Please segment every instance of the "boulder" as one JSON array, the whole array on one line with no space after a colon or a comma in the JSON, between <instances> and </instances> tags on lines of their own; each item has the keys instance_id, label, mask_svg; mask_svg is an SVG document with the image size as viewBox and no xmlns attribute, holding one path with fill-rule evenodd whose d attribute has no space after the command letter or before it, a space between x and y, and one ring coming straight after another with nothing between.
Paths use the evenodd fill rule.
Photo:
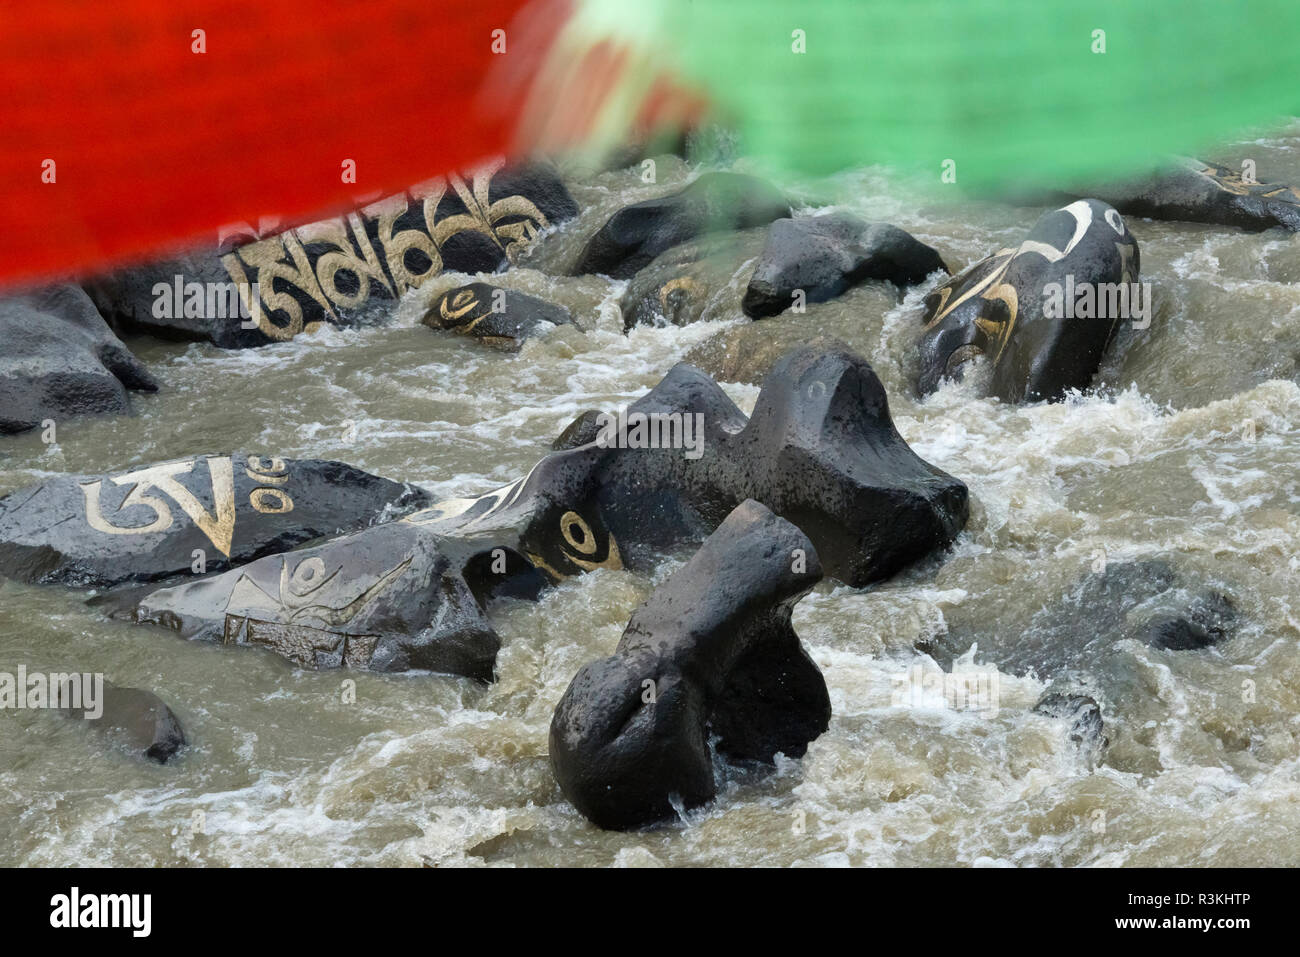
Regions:
<instances>
[{"instance_id":1,"label":"boulder","mask_svg":"<svg viewBox=\"0 0 1300 957\"><path fill-rule=\"evenodd\" d=\"M93 709L85 707L84 700L79 708L72 697L60 698L60 709L65 715L86 721L91 728L104 735L134 754L164 765L188 742L181 723L164 701L151 691L117 686L105 681L102 687L102 699ZM69 688L60 688L60 695L69 695Z\"/></svg>"},{"instance_id":2,"label":"boulder","mask_svg":"<svg viewBox=\"0 0 1300 957\"><path fill-rule=\"evenodd\" d=\"M455 174L382 199L341 217L282 229L233 228L211 246L101 278L88 285L105 316L115 323L165 337L208 340L223 348L242 348L286 340L325 323L346 323L366 317L384 300L393 300L446 269L469 273L494 271L517 258L543 230L577 215L577 206L555 170L541 163L503 168L499 161L462 176Z\"/></svg>"},{"instance_id":3,"label":"boulder","mask_svg":"<svg viewBox=\"0 0 1300 957\"><path fill-rule=\"evenodd\" d=\"M157 383L147 369L112 332L83 291L73 284L52 286L0 299L0 434L11 434L38 427L48 418L58 422L85 415L129 413L128 390L157 392Z\"/></svg>"},{"instance_id":4,"label":"boulder","mask_svg":"<svg viewBox=\"0 0 1300 957\"><path fill-rule=\"evenodd\" d=\"M706 234L766 225L775 219L791 215L790 203L771 185L755 177L735 173L713 172L705 174L677 193L631 205L616 212L587 243L572 271L573 276L597 273L620 279L629 278L671 247Z\"/></svg>"},{"instance_id":5,"label":"boulder","mask_svg":"<svg viewBox=\"0 0 1300 957\"><path fill-rule=\"evenodd\" d=\"M728 317L735 314L745 276L761 248L763 237L761 229L710 235L673 246L636 273L620 301L625 332L638 325L664 326L671 325L683 326L703 319Z\"/></svg>"},{"instance_id":6,"label":"boulder","mask_svg":"<svg viewBox=\"0 0 1300 957\"><path fill-rule=\"evenodd\" d=\"M1090 198L1044 214L1019 246L1001 250L965 270L926 298L925 323L920 342L921 362L918 389L923 395L934 391L945 378L961 379L967 363L984 356L991 366L990 393L1007 402L1059 400L1070 390L1087 388L1119 326L1137 306L1140 294L1147 310L1151 306L1139 282L1139 246L1116 209Z\"/></svg>"},{"instance_id":7,"label":"boulder","mask_svg":"<svg viewBox=\"0 0 1300 957\"><path fill-rule=\"evenodd\" d=\"M1103 571L1090 573L1057 600L1034 614L1025 627L1007 625L1004 633L955 625L947 634L925 639L917 646L946 668L977 642L981 659L1016 674L1034 673L1045 679L1076 671L1087 671L1122 640L1131 639L1169 650L1193 650L1224 641L1234 633L1239 622L1233 601L1215 585L1185 580L1168 562L1153 560L1108 563Z\"/></svg>"},{"instance_id":8,"label":"boulder","mask_svg":"<svg viewBox=\"0 0 1300 957\"><path fill-rule=\"evenodd\" d=\"M247 565L178 586L158 589L116 607L117 616L168 627L188 639L268 648L300 666L313 669L346 668L389 672L423 670L460 675L483 681L491 680L500 639L483 614L488 599L504 589L536 597L536 572L517 553L476 546L472 539L446 540L407 522L395 522L362 530L310 548L264 557Z\"/></svg>"},{"instance_id":9,"label":"boulder","mask_svg":"<svg viewBox=\"0 0 1300 957\"><path fill-rule=\"evenodd\" d=\"M884 280L901 288L923 282L933 271L949 272L937 251L897 227L882 223L869 223L845 212L812 217L776 220L768 227L766 242L742 299L744 314L756 319L778 314L793 304L796 291L802 291L805 303L823 302L837 297L847 289L863 281Z\"/></svg>"},{"instance_id":10,"label":"boulder","mask_svg":"<svg viewBox=\"0 0 1300 957\"><path fill-rule=\"evenodd\" d=\"M427 494L411 486L392 482L342 463L234 453L206 455L162 463L122 473L60 477L0 498L0 574L25 582L56 583L102 588L128 582L148 582L197 570L216 571L321 537L357 529L427 503Z\"/></svg>"},{"instance_id":11,"label":"boulder","mask_svg":"<svg viewBox=\"0 0 1300 957\"><path fill-rule=\"evenodd\" d=\"M560 324L572 324L572 318L566 309L520 292L499 288L486 283L475 282L448 290L437 299L422 319L423 324L434 329L449 330L475 338L486 344L509 351L517 351L527 339L543 335Z\"/></svg>"},{"instance_id":12,"label":"boulder","mask_svg":"<svg viewBox=\"0 0 1300 957\"><path fill-rule=\"evenodd\" d=\"M711 378L686 363L675 366L656 387L617 416L605 416L592 442L546 455L526 476L483 496L445 501L406 518L446 538L472 536L521 553L555 581L599 567L650 567L665 549L701 543L738 504L751 497L796 524L812 539L829 574L856 587L881 579L949 544L965 524L968 507L966 485L917 457L893 427L884 388L868 363L848 351L798 348L781 359L766 379L749 421Z\"/></svg>"},{"instance_id":13,"label":"boulder","mask_svg":"<svg viewBox=\"0 0 1300 957\"><path fill-rule=\"evenodd\" d=\"M1279 227L1291 231L1300 230L1300 191L1283 184L1248 181L1240 170L1188 158L1180 158L1168 169L1137 181L1100 188L1096 193L1124 214L1161 220L1172 220L1231 226L1253 231Z\"/></svg>"},{"instance_id":14,"label":"boulder","mask_svg":"<svg viewBox=\"0 0 1300 957\"><path fill-rule=\"evenodd\" d=\"M570 423L553 442L551 446L552 450L559 451L578 447L594 441L600 431L600 425L602 413L598 410L586 410Z\"/></svg>"},{"instance_id":15,"label":"boulder","mask_svg":"<svg viewBox=\"0 0 1300 957\"><path fill-rule=\"evenodd\" d=\"M829 725L831 706L824 679L791 626L792 607L823 576L811 541L794 526L752 500L738 505L684 567L675 572L633 615L613 655L582 667L556 707L549 734L550 762L563 794L582 814L601 828L622 830L646 826L675 816L674 801L690 809L711 800L716 793L710 737L716 736L716 751L732 760L772 763L777 753L798 758Z\"/></svg>"}]
</instances>

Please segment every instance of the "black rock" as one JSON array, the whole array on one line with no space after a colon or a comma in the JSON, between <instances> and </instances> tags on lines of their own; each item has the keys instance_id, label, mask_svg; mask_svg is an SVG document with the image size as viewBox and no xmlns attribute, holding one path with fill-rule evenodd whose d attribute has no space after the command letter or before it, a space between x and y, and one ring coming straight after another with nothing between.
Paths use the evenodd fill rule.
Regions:
<instances>
[{"instance_id":1,"label":"black rock","mask_svg":"<svg viewBox=\"0 0 1300 957\"><path fill-rule=\"evenodd\" d=\"M317 546L263 558L239 568L179 586L159 589L120 609L120 614L173 629L186 638L265 647L305 668L322 669L342 667L380 671L430 670L490 681L500 640L483 613L487 600L504 587L536 596L523 585L537 577L531 566L516 553L494 548L478 549L471 540L443 540L405 521L371 527Z\"/></svg>"},{"instance_id":2,"label":"black rock","mask_svg":"<svg viewBox=\"0 0 1300 957\"><path fill-rule=\"evenodd\" d=\"M1110 562L1102 571L1088 574L1070 591L1034 614L1025 627L1006 625L1004 632L967 628L958 623L946 634L925 639L917 646L945 667L977 642L981 659L1018 675L1032 671L1042 678L1052 678L1070 671L1090 669L1121 640L1134 639L1172 650L1188 650L1220 642L1233 635L1239 622L1232 601L1219 590L1204 583L1184 580L1167 561Z\"/></svg>"},{"instance_id":3,"label":"black rock","mask_svg":"<svg viewBox=\"0 0 1300 957\"><path fill-rule=\"evenodd\" d=\"M81 288L65 283L0 299L0 434L17 433L40 426L48 418L58 423L76 416L130 412L128 390L157 392L157 383L146 368L111 331Z\"/></svg>"},{"instance_id":4,"label":"black rock","mask_svg":"<svg viewBox=\"0 0 1300 957\"><path fill-rule=\"evenodd\" d=\"M1300 230L1300 193L1292 186L1245 181L1240 170L1183 157L1170 169L1136 182L1102 187L1096 193L1124 214L1155 219L1193 222L1232 226L1252 231L1278 227L1293 231Z\"/></svg>"},{"instance_id":5,"label":"black rock","mask_svg":"<svg viewBox=\"0 0 1300 957\"><path fill-rule=\"evenodd\" d=\"M968 268L926 298L925 326L920 342L921 364L918 388L923 395L934 391L945 378L962 378L964 364L984 355L992 365L990 392L1006 402L1060 400L1068 390L1087 388L1096 372L1103 355L1125 317L1118 298L1121 287L1127 294L1139 278L1138 244L1115 209L1090 198L1042 215L1020 247L1004 249ZM1077 290L1091 289L1096 305L1086 317L1075 295Z\"/></svg>"},{"instance_id":6,"label":"black rock","mask_svg":"<svg viewBox=\"0 0 1300 957\"><path fill-rule=\"evenodd\" d=\"M427 494L411 486L395 483L338 462L288 459L235 453L183 459L112 475L60 477L0 498L0 574L22 581L105 587L127 582L148 582L195 570L196 550L203 552L203 571L216 571L317 538L349 531L427 503Z\"/></svg>"},{"instance_id":7,"label":"black rock","mask_svg":"<svg viewBox=\"0 0 1300 957\"><path fill-rule=\"evenodd\" d=\"M739 297L737 287L747 263L757 256L763 241L763 230L755 230L714 234L671 247L637 272L620 301L625 332L638 325L666 326L673 325L684 326L705 318L706 309L713 303L733 313Z\"/></svg>"},{"instance_id":8,"label":"black rock","mask_svg":"<svg viewBox=\"0 0 1300 957\"><path fill-rule=\"evenodd\" d=\"M550 762L562 791L581 813L603 829L631 829L673 817L675 800L688 809L710 801L716 793L709 736L717 735L717 751L732 760L772 762L777 752L798 758L829 725L832 707L822 674L804 649L790 622L793 606L822 577L816 554L807 536L754 501L746 501L734 510L685 566L672 575L633 615L613 655L582 667L555 709L549 735Z\"/></svg>"},{"instance_id":9,"label":"black rock","mask_svg":"<svg viewBox=\"0 0 1300 957\"><path fill-rule=\"evenodd\" d=\"M162 699L151 691L116 686L104 681L102 691L102 701L97 703L98 716L81 701L81 707L73 707L74 701L71 697L60 697L60 708L66 715L87 721L90 727L114 740L136 755L164 764L187 744L186 736L178 718ZM60 688L61 695L69 695L70 689Z\"/></svg>"},{"instance_id":10,"label":"black rock","mask_svg":"<svg viewBox=\"0 0 1300 957\"><path fill-rule=\"evenodd\" d=\"M440 296L422 319L423 324L435 329L451 330L463 335L471 336L487 344L510 351L518 350L526 339L541 335L562 324L572 324L572 318L566 309L529 295L476 282L448 290Z\"/></svg>"},{"instance_id":11,"label":"black rock","mask_svg":"<svg viewBox=\"0 0 1300 957\"><path fill-rule=\"evenodd\" d=\"M796 290L803 290L806 302L823 302L834 298L858 283L870 280L890 281L900 288L922 282L934 271L949 272L938 253L900 228L885 223L868 223L845 212L821 216L774 221L768 229L766 243L741 303L744 313L755 319L778 314L793 305Z\"/></svg>"},{"instance_id":12,"label":"black rock","mask_svg":"<svg viewBox=\"0 0 1300 957\"><path fill-rule=\"evenodd\" d=\"M1212 592L1197 597L1182 614L1170 613L1159 614L1145 625L1142 632L1145 640L1156 647L1174 651L1203 649L1220 643L1232 635L1239 620L1234 603L1223 593Z\"/></svg>"},{"instance_id":13,"label":"black rock","mask_svg":"<svg viewBox=\"0 0 1300 957\"><path fill-rule=\"evenodd\" d=\"M1096 700L1088 695L1058 691L1048 691L1035 706L1034 712L1056 719L1069 722L1068 736L1071 743L1094 759L1108 746L1109 741L1104 732L1104 723L1101 709Z\"/></svg>"},{"instance_id":14,"label":"black rock","mask_svg":"<svg viewBox=\"0 0 1300 957\"><path fill-rule=\"evenodd\" d=\"M572 271L573 275L600 273L616 278L629 278L670 247L705 234L759 226L791 214L790 204L775 188L760 179L742 174L716 172L705 174L677 193L628 206L614 214L588 242Z\"/></svg>"},{"instance_id":15,"label":"black rock","mask_svg":"<svg viewBox=\"0 0 1300 957\"><path fill-rule=\"evenodd\" d=\"M599 433L601 428L600 422L602 413L598 410L586 410L568 425L552 443L551 448L556 451L561 451L582 446L594 441Z\"/></svg>"},{"instance_id":16,"label":"black rock","mask_svg":"<svg viewBox=\"0 0 1300 957\"><path fill-rule=\"evenodd\" d=\"M577 207L555 170L540 163L502 169L499 164L424 184L337 218L267 233L248 228L208 247L103 277L87 285L104 315L117 324L167 337L209 340L224 348L242 348L286 340L325 323L346 323L369 317L380 302L394 299L446 269L470 273L492 272L518 256L541 231L576 215Z\"/></svg>"},{"instance_id":17,"label":"black rock","mask_svg":"<svg viewBox=\"0 0 1300 957\"><path fill-rule=\"evenodd\" d=\"M486 495L440 503L407 519L445 537L475 536L524 554L555 581L599 567L647 567L666 548L698 544L741 502L752 497L799 526L814 542L829 574L855 587L879 580L951 543L966 521L968 506L966 485L917 457L893 427L883 386L867 362L847 351L800 348L788 353L767 376L750 421L706 374L682 362L620 417L606 416L591 443L547 455L523 478Z\"/></svg>"}]
</instances>

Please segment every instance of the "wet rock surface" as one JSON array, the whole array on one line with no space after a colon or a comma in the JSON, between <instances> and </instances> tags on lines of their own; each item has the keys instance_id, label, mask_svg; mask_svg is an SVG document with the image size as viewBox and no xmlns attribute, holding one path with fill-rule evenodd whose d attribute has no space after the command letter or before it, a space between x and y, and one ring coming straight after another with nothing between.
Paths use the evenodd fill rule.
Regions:
<instances>
[{"instance_id":1,"label":"wet rock surface","mask_svg":"<svg viewBox=\"0 0 1300 957\"><path fill-rule=\"evenodd\" d=\"M763 241L763 233L758 229L709 236L674 246L658 256L635 274L620 302L625 330L641 325L662 326L672 325L683 326L708 318L712 313L723 313L736 302Z\"/></svg>"},{"instance_id":2,"label":"wet rock surface","mask_svg":"<svg viewBox=\"0 0 1300 957\"><path fill-rule=\"evenodd\" d=\"M1228 640L1241 622L1232 600L1214 585L1184 580L1170 563L1157 560L1108 563L1103 571L1088 574L1074 588L1034 615L1025 629L1012 635L977 633L960 626L941 636L927 638L918 646L946 668L976 642L980 659L1017 674L1033 672L1045 679L1087 668L1127 638L1172 651L1199 649Z\"/></svg>"},{"instance_id":3,"label":"wet rock surface","mask_svg":"<svg viewBox=\"0 0 1300 957\"><path fill-rule=\"evenodd\" d=\"M526 294L493 286L487 283L476 282L451 289L440 295L421 321L432 329L453 331L506 351L517 351L527 339L544 335L558 325L572 324L572 317L564 308Z\"/></svg>"},{"instance_id":4,"label":"wet rock surface","mask_svg":"<svg viewBox=\"0 0 1300 957\"><path fill-rule=\"evenodd\" d=\"M66 688L61 690L60 707L65 715L85 721L89 727L134 755L163 764L172 759L188 742L180 721L164 701L151 691L114 685L105 681L102 688L102 700L96 703L97 715L84 706L78 708Z\"/></svg>"},{"instance_id":5,"label":"wet rock surface","mask_svg":"<svg viewBox=\"0 0 1300 957\"><path fill-rule=\"evenodd\" d=\"M869 223L848 213L834 213L822 216L775 220L768 229L765 244L744 295L742 306L746 315L756 319L775 315L791 307L800 291L806 303L829 301L859 282L874 280L888 281L901 288L923 282L933 271L949 272L938 252L897 227L883 223Z\"/></svg>"},{"instance_id":6,"label":"wet rock surface","mask_svg":"<svg viewBox=\"0 0 1300 957\"><path fill-rule=\"evenodd\" d=\"M381 478L343 463L240 453L199 456L106 475L61 477L0 498L0 574L20 581L103 587L129 582L143 583L196 570L215 571L324 536L355 529L426 503L426 492Z\"/></svg>"},{"instance_id":7,"label":"wet rock surface","mask_svg":"<svg viewBox=\"0 0 1300 957\"><path fill-rule=\"evenodd\" d=\"M405 521L373 527L311 548L269 556L236 569L187 584L155 590L118 608L117 615L176 630L183 638L266 648L302 667L314 669L345 668L381 671L428 670L490 681L500 640L483 611L494 591L536 578L532 568L515 553L480 551L472 542L443 540Z\"/></svg>"},{"instance_id":8,"label":"wet rock surface","mask_svg":"<svg viewBox=\"0 0 1300 957\"><path fill-rule=\"evenodd\" d=\"M564 795L587 817L601 828L626 829L645 826L675 816L674 801L689 809L711 800L716 793L710 737L715 735L717 752L732 760L771 763L777 753L799 758L830 723L831 705L822 673L805 651L790 623L793 606L822 577L815 550L805 534L754 501L745 501L734 510L688 562L655 591L633 615L613 655L583 666L556 707L549 734L551 765Z\"/></svg>"},{"instance_id":9,"label":"wet rock surface","mask_svg":"<svg viewBox=\"0 0 1300 957\"><path fill-rule=\"evenodd\" d=\"M73 284L61 284L0 298L0 435L16 433L39 427L48 419L58 424L71 418L90 415L122 414L130 412L129 391L156 392L158 387L152 374L113 333L83 291Z\"/></svg>"},{"instance_id":10,"label":"wet rock surface","mask_svg":"<svg viewBox=\"0 0 1300 957\"><path fill-rule=\"evenodd\" d=\"M449 500L407 518L443 536L475 536L522 553L556 580L599 567L649 567L663 550L700 542L741 502L751 497L798 525L813 540L829 574L856 587L885 578L952 542L967 520L967 487L916 456L893 427L883 386L865 361L847 351L802 348L784 355L765 380L752 417L747 419L711 378L682 363L620 417L606 418L606 432L585 445L550 454L518 481L478 498Z\"/></svg>"},{"instance_id":11,"label":"wet rock surface","mask_svg":"<svg viewBox=\"0 0 1300 957\"><path fill-rule=\"evenodd\" d=\"M377 316L376 304L395 299L443 271L491 272L520 255L541 231L575 216L579 209L555 169L540 163L504 167L498 163L410 188L337 218L283 229L243 227L209 248L189 251L169 259L101 277L88 284L102 313L114 323L168 338L208 340L224 348L244 348L288 340L323 323L344 324Z\"/></svg>"},{"instance_id":12,"label":"wet rock surface","mask_svg":"<svg viewBox=\"0 0 1300 957\"><path fill-rule=\"evenodd\" d=\"M1300 231L1300 192L1290 185L1253 181L1244 176L1242 170L1184 157L1167 170L1135 182L1099 187L1096 194L1124 214L1148 218L1225 225L1257 232L1275 227L1293 231Z\"/></svg>"},{"instance_id":13,"label":"wet rock surface","mask_svg":"<svg viewBox=\"0 0 1300 957\"><path fill-rule=\"evenodd\" d=\"M966 364L983 357L991 368L989 392L1006 402L1060 400L1070 389L1087 389L1128 308L1117 303L1132 304L1130 285L1139 282L1138 244L1115 209L1096 200L1081 200L1042 216L1019 247L1003 249L972 266L926 297L918 389L923 396L934 391L945 378L962 378ZM1084 295L1091 296L1091 305L1084 309Z\"/></svg>"},{"instance_id":14,"label":"wet rock surface","mask_svg":"<svg viewBox=\"0 0 1300 957\"><path fill-rule=\"evenodd\" d=\"M572 271L573 275L597 273L616 278L629 278L671 247L706 234L760 226L791 214L790 204L781 193L765 181L744 174L713 172L703 175L679 192L626 207L615 213L587 243Z\"/></svg>"}]
</instances>

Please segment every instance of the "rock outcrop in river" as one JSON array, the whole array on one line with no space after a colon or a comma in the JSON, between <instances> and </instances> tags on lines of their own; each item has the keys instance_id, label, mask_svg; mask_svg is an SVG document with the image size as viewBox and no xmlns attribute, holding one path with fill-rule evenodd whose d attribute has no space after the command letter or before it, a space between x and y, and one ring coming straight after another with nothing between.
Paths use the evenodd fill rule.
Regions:
<instances>
[{"instance_id":1,"label":"rock outcrop in river","mask_svg":"<svg viewBox=\"0 0 1300 957\"><path fill-rule=\"evenodd\" d=\"M966 486L917 457L893 428L883 387L865 361L842 350L789 352L769 377L748 422L712 379L682 363L620 417L583 417L575 429L584 437L599 423L590 441L546 455L525 477L482 497L444 501L395 521L301 550L286 552L199 581L106 601L118 614L172 628L189 638L265 646L301 665L318 668L342 666L387 671L426 669L490 680L499 640L484 614L489 597L503 591L532 597L546 580L555 582L599 568L652 567L666 549L703 542L744 500L755 499L799 526L834 576L856 586L879 580L951 543L968 515Z\"/></svg>"},{"instance_id":2,"label":"rock outcrop in river","mask_svg":"<svg viewBox=\"0 0 1300 957\"><path fill-rule=\"evenodd\" d=\"M93 729L132 754L164 764L188 743L182 725L170 707L154 693L148 690L117 686L105 681L102 687L102 697L93 714L85 707L75 707L73 698L60 699L61 710L70 717L82 719ZM67 694L68 689L60 689L61 693Z\"/></svg>"},{"instance_id":3,"label":"rock outcrop in river","mask_svg":"<svg viewBox=\"0 0 1300 957\"><path fill-rule=\"evenodd\" d=\"M64 476L0 498L0 574L22 581L104 587L130 582L149 582L184 573L216 571L325 536L361 528L380 519L427 503L427 494L411 486L392 482L342 463L234 453L180 459L122 473L93 476Z\"/></svg>"},{"instance_id":4,"label":"rock outcrop in river","mask_svg":"<svg viewBox=\"0 0 1300 957\"><path fill-rule=\"evenodd\" d=\"M964 526L968 509L966 485L917 457L894 428L884 388L867 362L847 351L797 348L782 358L765 380L752 417L748 420L709 376L684 363L675 366L658 385L619 416L609 418L590 443L550 454L517 482L477 498L450 500L407 518L443 536L473 537L520 552L557 580L598 567L649 567L662 550L700 542L743 500L753 498L798 525L814 542L830 575L857 587L892 576L905 566L947 546Z\"/></svg>"},{"instance_id":5,"label":"rock outcrop in river","mask_svg":"<svg viewBox=\"0 0 1300 957\"><path fill-rule=\"evenodd\" d=\"M790 624L793 606L822 576L815 549L803 532L756 502L746 500L733 511L684 567L675 572L633 615L613 655L585 665L573 679L554 712L549 739L551 764L562 791L580 812L603 829L633 829L674 817L674 800L689 809L711 800L716 793L710 737L715 735L717 752L732 760L771 763L778 752L796 758L829 726L831 707L825 681Z\"/></svg>"},{"instance_id":6,"label":"rock outcrop in river","mask_svg":"<svg viewBox=\"0 0 1300 957\"><path fill-rule=\"evenodd\" d=\"M764 181L748 175L724 172L705 173L679 192L625 207L614 214L587 243L572 271L573 275L597 273L616 278L629 278L671 247L707 234L760 226L791 215L790 203L779 191Z\"/></svg>"},{"instance_id":7,"label":"rock outcrop in river","mask_svg":"<svg viewBox=\"0 0 1300 957\"><path fill-rule=\"evenodd\" d=\"M500 640L483 611L493 592L522 581L526 592L535 597L539 576L518 554L498 548L484 549L470 539L443 539L405 521L377 526L312 547L267 557L219 575L149 593L122 611L139 622L163 625L190 639L268 648L304 668L323 669L342 667L380 671L426 670L461 675L483 681L491 680Z\"/></svg>"},{"instance_id":8,"label":"rock outcrop in river","mask_svg":"<svg viewBox=\"0 0 1300 957\"><path fill-rule=\"evenodd\" d=\"M517 351L527 339L545 334L560 324L572 324L572 316L561 307L521 292L495 287L486 283L476 282L451 289L439 296L423 318L421 323L434 329L453 331L506 351Z\"/></svg>"},{"instance_id":9,"label":"rock outcrop in river","mask_svg":"<svg viewBox=\"0 0 1300 957\"><path fill-rule=\"evenodd\" d=\"M926 298L925 326L920 341L921 363L918 388L923 395L934 391L947 378L960 379L971 361L984 357L991 367L989 391L1005 402L1060 400L1070 389L1087 389L1121 323L1145 309L1148 322L1150 303L1139 281L1139 246L1116 209L1090 198L1042 215L1020 246L1001 250L965 270Z\"/></svg>"},{"instance_id":10,"label":"rock outcrop in river","mask_svg":"<svg viewBox=\"0 0 1300 957\"><path fill-rule=\"evenodd\" d=\"M155 392L158 384L147 369L112 332L83 291L75 285L64 283L0 299L0 434L10 434L36 428L49 418L57 424L69 418L86 415L127 413L130 409L128 390Z\"/></svg>"},{"instance_id":11,"label":"rock outcrop in river","mask_svg":"<svg viewBox=\"0 0 1300 957\"><path fill-rule=\"evenodd\" d=\"M981 659L1017 674L1033 672L1042 678L1052 678L1071 669L1086 668L1101 657L1104 652L1126 638L1171 651L1200 650L1228 639L1238 626L1238 615L1231 599L1213 585L1185 580L1169 563L1157 560L1131 562L1115 562L1082 578L1073 589L1039 611L1025 627L1007 635L980 633L956 626L950 633L924 640L919 647L946 667L977 642Z\"/></svg>"},{"instance_id":12,"label":"rock outcrop in river","mask_svg":"<svg viewBox=\"0 0 1300 957\"><path fill-rule=\"evenodd\" d=\"M900 287L917 284L936 271L949 272L938 252L898 227L883 223L868 223L845 212L820 216L775 220L768 229L766 243L742 300L744 314L756 319L778 314L794 304L796 293L802 291L805 303L822 302L835 298L853 285L870 280L889 281Z\"/></svg>"},{"instance_id":13,"label":"rock outcrop in river","mask_svg":"<svg viewBox=\"0 0 1300 957\"><path fill-rule=\"evenodd\" d=\"M1140 181L1098 188L1097 193L1124 214L1155 219L1205 223L1232 226L1254 231L1278 227L1291 231L1300 231L1300 192L1288 185L1258 182L1243 176L1243 171L1188 158L1181 158L1169 169Z\"/></svg>"},{"instance_id":14,"label":"rock outcrop in river","mask_svg":"<svg viewBox=\"0 0 1300 957\"><path fill-rule=\"evenodd\" d=\"M342 323L363 313L374 300L394 299L444 270L490 273L525 249L540 231L576 215L579 209L556 172L542 163L503 168L498 162L463 176L453 175L380 200L341 217L268 233L250 228L229 234L210 250L195 250L165 261L121 271L88 284L100 309L111 321L168 338L205 339L225 348L242 348L290 339L323 323Z\"/></svg>"}]
</instances>

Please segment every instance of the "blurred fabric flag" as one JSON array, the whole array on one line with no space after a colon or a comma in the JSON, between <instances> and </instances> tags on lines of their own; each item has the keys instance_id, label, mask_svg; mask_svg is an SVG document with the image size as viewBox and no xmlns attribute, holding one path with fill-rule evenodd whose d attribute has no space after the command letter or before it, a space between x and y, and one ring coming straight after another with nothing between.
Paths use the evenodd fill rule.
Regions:
<instances>
[{"instance_id":1,"label":"blurred fabric flag","mask_svg":"<svg viewBox=\"0 0 1300 957\"><path fill-rule=\"evenodd\" d=\"M9 214L0 241L0 282L27 279L139 258L180 241L210 236L224 224L273 215L303 221L506 152L562 149L598 151L631 137L714 118L739 130L743 151L789 170L817 174L876 162L935 177L950 170L964 189L1049 186L1137 173L1169 153L1192 152L1295 111L1300 4L1258 0L771 0L533 0L377 0L365 5L237 0L65 0L14 6L0 24L0 88L4 104L0 163ZM355 184L340 175L347 160L355 163Z\"/></svg>"}]
</instances>

